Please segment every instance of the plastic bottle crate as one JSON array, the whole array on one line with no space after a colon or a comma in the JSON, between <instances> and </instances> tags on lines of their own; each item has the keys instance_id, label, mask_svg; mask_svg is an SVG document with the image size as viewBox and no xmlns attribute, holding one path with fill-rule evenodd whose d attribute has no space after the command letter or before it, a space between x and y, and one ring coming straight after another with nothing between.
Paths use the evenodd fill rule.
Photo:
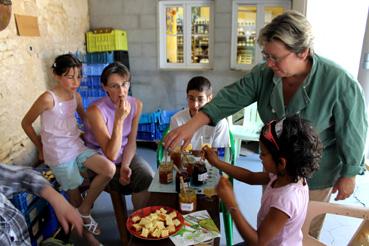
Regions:
<instances>
[{"instance_id":1,"label":"plastic bottle crate","mask_svg":"<svg viewBox=\"0 0 369 246\"><path fill-rule=\"evenodd\" d=\"M40 230L44 238L48 238L52 236L57 230L59 227L59 223L57 219L57 217L54 210L51 206L52 205L48 204L43 213L43 216L41 226L41 230Z\"/></svg>"},{"instance_id":2,"label":"plastic bottle crate","mask_svg":"<svg viewBox=\"0 0 369 246\"><path fill-rule=\"evenodd\" d=\"M138 124L138 131L145 132L155 132L155 127L156 129L155 123L145 123L141 124Z\"/></svg>"},{"instance_id":3,"label":"plastic bottle crate","mask_svg":"<svg viewBox=\"0 0 369 246\"><path fill-rule=\"evenodd\" d=\"M33 246L37 246L41 245L41 243L44 239L43 235L41 233L35 236L30 236L31 241L31 245Z\"/></svg>"},{"instance_id":4,"label":"plastic bottle crate","mask_svg":"<svg viewBox=\"0 0 369 246\"><path fill-rule=\"evenodd\" d=\"M88 53L84 56L86 57L85 62L88 64L93 64L98 63L107 64L111 63L115 60L114 57L115 56L113 52L98 52L94 53Z\"/></svg>"},{"instance_id":5,"label":"plastic bottle crate","mask_svg":"<svg viewBox=\"0 0 369 246\"><path fill-rule=\"evenodd\" d=\"M90 31L86 33L87 47L87 52L91 53L94 52L114 51L117 50L128 50L128 48L127 35L125 31L116 29L109 32L99 33L95 33L91 31Z\"/></svg>"},{"instance_id":6,"label":"plastic bottle crate","mask_svg":"<svg viewBox=\"0 0 369 246\"><path fill-rule=\"evenodd\" d=\"M36 218L41 214L42 210L46 207L47 203L44 199L38 198L34 203L33 202L24 214L23 212L23 214L28 225L32 225Z\"/></svg>"},{"instance_id":7,"label":"plastic bottle crate","mask_svg":"<svg viewBox=\"0 0 369 246\"><path fill-rule=\"evenodd\" d=\"M118 61L125 65L128 69L130 69L129 58L129 56L128 51L114 51L114 61Z\"/></svg>"},{"instance_id":8,"label":"plastic bottle crate","mask_svg":"<svg viewBox=\"0 0 369 246\"><path fill-rule=\"evenodd\" d=\"M169 124L158 124L156 127L158 132L159 131L164 132L169 126Z\"/></svg>"},{"instance_id":9,"label":"plastic bottle crate","mask_svg":"<svg viewBox=\"0 0 369 246\"><path fill-rule=\"evenodd\" d=\"M99 64L95 63L96 64L83 64L82 70L83 72L83 76L99 76L101 75L103 70L108 64L103 63Z\"/></svg>"},{"instance_id":10,"label":"plastic bottle crate","mask_svg":"<svg viewBox=\"0 0 369 246\"><path fill-rule=\"evenodd\" d=\"M170 122L171 117L178 111L169 111L161 110L158 118L159 120L159 125L167 124L171 123Z\"/></svg>"},{"instance_id":11,"label":"plastic bottle crate","mask_svg":"<svg viewBox=\"0 0 369 246\"><path fill-rule=\"evenodd\" d=\"M145 113L141 114L139 122L139 124L144 124L153 123L157 122L155 120L155 114L153 113Z\"/></svg>"},{"instance_id":12,"label":"plastic bottle crate","mask_svg":"<svg viewBox=\"0 0 369 246\"><path fill-rule=\"evenodd\" d=\"M30 205L35 201L39 198L38 197L30 193L25 192L21 192L13 196L12 200L11 198L10 200L17 209L19 210L23 213L25 213Z\"/></svg>"},{"instance_id":13,"label":"plastic bottle crate","mask_svg":"<svg viewBox=\"0 0 369 246\"><path fill-rule=\"evenodd\" d=\"M80 88L86 87L87 88L101 88L100 76L84 76L81 81Z\"/></svg>"},{"instance_id":14,"label":"plastic bottle crate","mask_svg":"<svg viewBox=\"0 0 369 246\"><path fill-rule=\"evenodd\" d=\"M155 132L142 132L138 131L137 134L137 138L138 140L151 141L155 140Z\"/></svg>"}]
</instances>

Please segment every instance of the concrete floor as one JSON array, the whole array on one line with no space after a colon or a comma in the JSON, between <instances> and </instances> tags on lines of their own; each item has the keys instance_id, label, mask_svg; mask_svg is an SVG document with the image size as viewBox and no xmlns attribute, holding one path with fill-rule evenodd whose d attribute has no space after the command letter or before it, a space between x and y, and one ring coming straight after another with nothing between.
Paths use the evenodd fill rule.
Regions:
<instances>
[{"instance_id":1,"label":"concrete floor","mask_svg":"<svg viewBox=\"0 0 369 246\"><path fill-rule=\"evenodd\" d=\"M339 216L329 215L324 224L321 236L321 241L328 245L340 246L346 245L353 234L361 222L361 220ZM110 197L105 191L98 199L94 205L93 214L95 218L100 224L102 230L102 234L98 238L104 245L109 246L120 245L119 238ZM256 227L256 221L257 213L260 207L261 191L261 187L257 186L252 186L235 181L234 184L235 193L239 195L237 198L239 205L242 210L244 215L252 226ZM257 144L253 144L242 147L241 155L236 164L254 171L259 171L262 169L258 154L255 153L257 149ZM349 204L353 204L359 206L367 206L369 203L369 192L367 192L369 180L368 173L366 175L357 177L357 189L352 197L340 203ZM154 170L156 169L156 158L154 147L140 146L138 149L138 154L144 157L150 163ZM243 241L235 227L234 228L234 244ZM126 196L128 210L132 210L132 204L130 200L130 196ZM221 245L226 245L224 231L221 227L222 234L221 241ZM241 196L238 194L247 194L247 196Z\"/></svg>"}]
</instances>

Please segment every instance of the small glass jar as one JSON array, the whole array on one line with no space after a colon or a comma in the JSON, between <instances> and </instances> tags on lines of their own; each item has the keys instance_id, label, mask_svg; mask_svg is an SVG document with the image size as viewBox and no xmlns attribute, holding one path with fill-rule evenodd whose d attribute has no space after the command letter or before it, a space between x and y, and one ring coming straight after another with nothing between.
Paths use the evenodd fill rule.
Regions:
<instances>
[{"instance_id":1,"label":"small glass jar","mask_svg":"<svg viewBox=\"0 0 369 246\"><path fill-rule=\"evenodd\" d=\"M185 189L181 189L180 193L179 194L179 208L182 214L185 214L190 213L196 211L197 201L197 199L196 190L192 188L187 188Z\"/></svg>"},{"instance_id":2,"label":"small glass jar","mask_svg":"<svg viewBox=\"0 0 369 246\"><path fill-rule=\"evenodd\" d=\"M196 162L195 158L192 156L188 156L185 158L184 159L182 163L183 164L183 168L187 170L188 175L191 177L193 172L193 169L194 165Z\"/></svg>"},{"instance_id":3,"label":"small glass jar","mask_svg":"<svg viewBox=\"0 0 369 246\"><path fill-rule=\"evenodd\" d=\"M159 182L162 184L168 184L173 182L173 165L170 161L169 163L163 163L159 165Z\"/></svg>"},{"instance_id":4,"label":"small glass jar","mask_svg":"<svg viewBox=\"0 0 369 246\"><path fill-rule=\"evenodd\" d=\"M170 153L170 157L174 165L176 165L180 170L182 166L182 155L180 151L174 151Z\"/></svg>"},{"instance_id":5,"label":"small glass jar","mask_svg":"<svg viewBox=\"0 0 369 246\"><path fill-rule=\"evenodd\" d=\"M182 185L180 181L180 177L184 178L183 179L183 183L186 189L190 187L190 177L186 170L181 170L181 171L176 173L176 182L175 184L177 193L180 192L181 189L183 189Z\"/></svg>"},{"instance_id":6,"label":"small glass jar","mask_svg":"<svg viewBox=\"0 0 369 246\"><path fill-rule=\"evenodd\" d=\"M206 182L208 178L208 174L207 169L204 162L202 161L198 161L200 162L196 162L193 169L192 178L192 184L196 186L198 186L202 185Z\"/></svg>"}]
</instances>

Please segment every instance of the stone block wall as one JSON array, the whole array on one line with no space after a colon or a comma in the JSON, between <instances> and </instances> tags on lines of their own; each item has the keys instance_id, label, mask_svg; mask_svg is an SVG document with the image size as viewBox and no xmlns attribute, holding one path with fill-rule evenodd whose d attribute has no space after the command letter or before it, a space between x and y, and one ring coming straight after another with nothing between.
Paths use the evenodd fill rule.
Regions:
<instances>
[{"instance_id":1,"label":"stone block wall","mask_svg":"<svg viewBox=\"0 0 369 246\"><path fill-rule=\"evenodd\" d=\"M240 78L243 72L230 70L231 30L232 0L214 0L215 22L215 44L214 69L209 71L169 71L159 70L158 57L158 0L111 0L107 1L93 0L89 0L90 23L91 28L110 27L127 30L130 64L132 75L132 94L143 101L144 105L143 112L150 112L159 108L166 109L180 109L186 105L186 93L185 91L187 83L193 76L201 75L206 77L212 82L215 92Z\"/></svg>"},{"instance_id":2,"label":"stone block wall","mask_svg":"<svg viewBox=\"0 0 369 246\"><path fill-rule=\"evenodd\" d=\"M0 163L12 163L22 165L31 165L36 162L36 150L21 128L21 120L31 105L43 91L52 87L53 83L50 68L54 58L58 55L63 53L81 51L85 51L85 33L89 28L88 0L12 0L12 17L8 27L0 33L0 130ZM14 14L37 16L40 33L40 37L34 37L18 36L15 22ZM39 130L39 119L35 124L35 128Z\"/></svg>"}]
</instances>

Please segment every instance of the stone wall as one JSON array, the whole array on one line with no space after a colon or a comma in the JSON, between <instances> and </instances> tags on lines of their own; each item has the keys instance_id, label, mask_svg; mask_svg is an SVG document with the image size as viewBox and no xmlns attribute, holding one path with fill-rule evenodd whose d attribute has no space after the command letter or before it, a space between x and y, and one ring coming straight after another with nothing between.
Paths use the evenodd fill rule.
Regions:
<instances>
[{"instance_id":1,"label":"stone wall","mask_svg":"<svg viewBox=\"0 0 369 246\"><path fill-rule=\"evenodd\" d=\"M89 28L88 0L12 0L12 18L8 27L0 33L0 115L0 163L13 163L23 165L32 165L36 160L36 150L21 128L21 120L28 109L41 93L53 85L50 67L55 56L63 53L81 51L85 50L85 41L84 34ZM34 37L18 36L15 22L14 14L37 16L40 33L40 37ZM35 124L35 128L39 130L39 119Z\"/></svg>"}]
</instances>

